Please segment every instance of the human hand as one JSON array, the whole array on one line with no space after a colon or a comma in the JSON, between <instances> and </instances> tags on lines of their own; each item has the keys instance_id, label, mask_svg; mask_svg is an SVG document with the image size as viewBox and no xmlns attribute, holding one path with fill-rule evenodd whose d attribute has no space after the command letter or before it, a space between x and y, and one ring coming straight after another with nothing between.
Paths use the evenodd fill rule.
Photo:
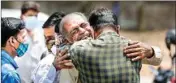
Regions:
<instances>
[{"instance_id":1,"label":"human hand","mask_svg":"<svg viewBox=\"0 0 176 83\"><path fill-rule=\"evenodd\" d=\"M71 60L65 60L69 57L68 54L68 50L63 50L61 51L57 51L56 57L55 58L53 64L56 69L57 70L66 69L70 69L74 67L74 65L73 65Z\"/></svg>"},{"instance_id":2,"label":"human hand","mask_svg":"<svg viewBox=\"0 0 176 83\"><path fill-rule=\"evenodd\" d=\"M128 44L130 45L124 48L124 53L125 53L127 57L132 58L132 61L135 61L140 60L146 57L149 58L151 58L154 54L153 48L150 46L146 44L141 42L132 41Z\"/></svg>"}]
</instances>

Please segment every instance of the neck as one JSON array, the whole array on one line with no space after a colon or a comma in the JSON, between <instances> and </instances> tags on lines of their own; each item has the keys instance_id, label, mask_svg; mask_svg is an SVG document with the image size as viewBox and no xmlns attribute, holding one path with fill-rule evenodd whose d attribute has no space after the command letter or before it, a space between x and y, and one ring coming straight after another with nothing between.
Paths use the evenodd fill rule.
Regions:
<instances>
[{"instance_id":1,"label":"neck","mask_svg":"<svg viewBox=\"0 0 176 83\"><path fill-rule=\"evenodd\" d=\"M14 58L16 55L9 46L7 46L3 48L10 56Z\"/></svg>"},{"instance_id":2,"label":"neck","mask_svg":"<svg viewBox=\"0 0 176 83\"><path fill-rule=\"evenodd\" d=\"M118 31L117 31L110 27L105 27L95 32L95 38L97 38L101 33L106 32L117 32L115 33L119 34Z\"/></svg>"}]
</instances>

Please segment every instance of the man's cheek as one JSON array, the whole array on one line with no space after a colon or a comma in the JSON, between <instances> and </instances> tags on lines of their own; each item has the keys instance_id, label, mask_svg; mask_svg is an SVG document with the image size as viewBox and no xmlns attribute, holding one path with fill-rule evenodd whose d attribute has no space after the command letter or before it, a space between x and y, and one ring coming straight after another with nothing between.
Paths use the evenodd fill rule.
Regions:
<instances>
[{"instance_id":1,"label":"man's cheek","mask_svg":"<svg viewBox=\"0 0 176 83\"><path fill-rule=\"evenodd\" d=\"M90 33L92 37L94 37L94 33L93 29L88 29L87 31Z\"/></svg>"},{"instance_id":2,"label":"man's cheek","mask_svg":"<svg viewBox=\"0 0 176 83\"><path fill-rule=\"evenodd\" d=\"M72 40L75 41L79 41L80 40L80 36L78 34L74 34L76 35L72 37Z\"/></svg>"}]
</instances>

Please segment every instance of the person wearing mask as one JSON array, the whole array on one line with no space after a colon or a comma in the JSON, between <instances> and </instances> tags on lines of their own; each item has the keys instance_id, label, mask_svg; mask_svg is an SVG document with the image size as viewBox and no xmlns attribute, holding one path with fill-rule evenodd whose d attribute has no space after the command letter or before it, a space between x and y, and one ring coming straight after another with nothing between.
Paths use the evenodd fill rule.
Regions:
<instances>
[{"instance_id":1,"label":"person wearing mask","mask_svg":"<svg viewBox=\"0 0 176 83\"><path fill-rule=\"evenodd\" d=\"M14 59L16 57L21 57L27 52L29 45L27 34L27 32L25 28L24 22L21 20L16 18L8 17L6 18L1 18L1 49L1 81L3 83L21 83L21 80L19 75L16 70L18 67L18 66Z\"/></svg>"},{"instance_id":2,"label":"person wearing mask","mask_svg":"<svg viewBox=\"0 0 176 83\"><path fill-rule=\"evenodd\" d=\"M38 19L39 8L39 4L35 2L29 1L25 1L21 7L21 21L22 19L25 23L25 27L27 30L28 35L29 33L30 45L29 49L25 54L25 55L19 58L20 57L16 57L15 60L17 64L20 67L17 70L17 71L19 74L21 78L22 82L23 83L31 83L32 81L30 77L31 77L31 74L33 70L37 65L37 64L40 60L40 58L45 51L47 50L45 46L44 36L43 35L44 33L42 29L42 26L44 22L39 20Z\"/></svg>"},{"instance_id":3,"label":"person wearing mask","mask_svg":"<svg viewBox=\"0 0 176 83\"><path fill-rule=\"evenodd\" d=\"M58 32L60 32L57 30L59 30L57 26L60 22L63 16L64 18L65 14L62 12L56 12L52 14L44 24L43 27L45 39L45 41L48 51L44 52L46 53L42 55L41 60L38 64L36 68L34 70L31 77L34 83L54 83L52 82L56 83L60 82L59 77L60 79L60 74L62 74L62 78L63 77L67 76L65 77L69 78L68 71L62 71L61 73L59 69L57 72L57 70L53 64L56 53L56 48L58 48L55 43L56 41L56 39L55 38L60 36ZM63 56L59 58L62 58L60 59L65 61L62 62L68 63L71 61L67 60L64 60L64 59L68 57ZM68 67L64 69L71 68L74 66L72 64ZM47 73L51 73L55 76L54 78ZM59 42L63 42L61 40L63 39L59 39ZM59 61L55 62L57 63L61 62ZM50 72L50 71L54 71L55 72ZM51 77L53 78L50 78Z\"/></svg>"},{"instance_id":4,"label":"person wearing mask","mask_svg":"<svg viewBox=\"0 0 176 83\"><path fill-rule=\"evenodd\" d=\"M26 17L32 17L33 16L37 17L39 12L39 9L40 5L38 3L30 1L26 1L26 3L25 1L21 8L21 15L20 17L23 21Z\"/></svg>"}]
</instances>

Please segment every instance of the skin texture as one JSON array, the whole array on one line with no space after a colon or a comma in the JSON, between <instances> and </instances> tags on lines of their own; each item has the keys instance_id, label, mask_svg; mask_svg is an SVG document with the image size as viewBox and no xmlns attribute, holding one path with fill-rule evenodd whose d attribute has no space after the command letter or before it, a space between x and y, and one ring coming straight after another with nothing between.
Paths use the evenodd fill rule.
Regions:
<instances>
[{"instance_id":1,"label":"skin texture","mask_svg":"<svg viewBox=\"0 0 176 83\"><path fill-rule=\"evenodd\" d=\"M67 40L71 43L72 43L76 41L83 40L81 39L86 39L88 37L92 36L93 33L91 32L93 31L89 24L89 23L79 16L74 16L76 17L68 18L67 18L64 24L65 30L67 34ZM71 64L71 60L66 60L67 57L68 59L68 52L67 54L68 49L64 49L66 50L59 51L58 50L57 55L53 63L53 64L57 70L63 69L67 68L65 69L69 69L74 67L72 63Z\"/></svg>"},{"instance_id":2,"label":"skin texture","mask_svg":"<svg viewBox=\"0 0 176 83\"><path fill-rule=\"evenodd\" d=\"M85 39L93 33L94 33L92 29L89 24L84 28L82 28L79 26L83 23L87 23L87 22L83 20L80 16L76 16L74 17L72 16L71 18L67 18L64 24L64 26L67 36L67 40L72 43L76 42L74 41L78 41L80 40ZM153 56L153 51L152 47L144 43L131 41L128 46L124 48L124 52L127 56L128 57L132 59L133 61L140 60L146 57L149 58ZM68 57L67 54L62 53L64 51L59 51L57 51L61 53L59 53L58 53L55 59L54 64L56 68L56 69L69 68L69 69L73 67L73 65L72 65L70 60L64 60ZM73 31L76 30L76 32ZM133 55L133 59L132 57Z\"/></svg>"},{"instance_id":3,"label":"skin texture","mask_svg":"<svg viewBox=\"0 0 176 83\"><path fill-rule=\"evenodd\" d=\"M142 60L140 59L146 58L144 57L151 58L153 55L153 51L152 47L148 45L141 42L133 42L133 41L129 43L129 46L124 48L124 52L126 55L126 56L130 58L133 57L132 60L133 61Z\"/></svg>"},{"instance_id":4,"label":"skin texture","mask_svg":"<svg viewBox=\"0 0 176 83\"><path fill-rule=\"evenodd\" d=\"M67 18L65 23L64 24L65 30L67 34L67 38L69 41L69 42L73 43L74 41L78 41L83 39L87 39L86 38L91 36L91 33L89 32L91 28L88 22L87 22L79 16L76 16L72 18Z\"/></svg>"},{"instance_id":5,"label":"skin texture","mask_svg":"<svg viewBox=\"0 0 176 83\"><path fill-rule=\"evenodd\" d=\"M10 55L14 57L17 56L16 50L19 46L20 42L24 42L26 38L27 34L27 30L25 29L24 29L20 30L20 31L17 35L16 37L12 36L8 39L5 47L4 48Z\"/></svg>"}]
</instances>

